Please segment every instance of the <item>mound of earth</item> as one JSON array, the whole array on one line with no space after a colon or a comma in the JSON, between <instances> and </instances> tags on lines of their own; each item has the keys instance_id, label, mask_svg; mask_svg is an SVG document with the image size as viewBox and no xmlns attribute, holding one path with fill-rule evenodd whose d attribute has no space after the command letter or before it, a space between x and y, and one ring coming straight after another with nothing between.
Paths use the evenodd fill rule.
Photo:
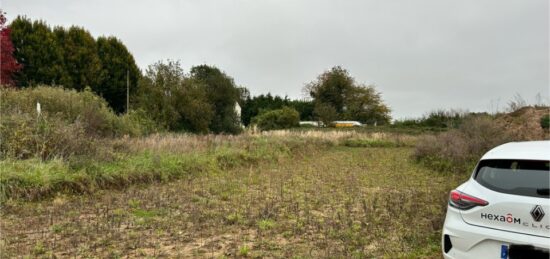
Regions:
<instances>
[{"instance_id":1,"label":"mound of earth","mask_svg":"<svg viewBox=\"0 0 550 259\"><path fill-rule=\"evenodd\" d=\"M541 118L546 115L548 115L550 111L550 107L535 107L527 106L529 107L524 107L513 112L501 115L496 118L497 122L502 123L513 135L518 137L518 139L531 140L549 139L550 135L547 129L543 129L541 125Z\"/></svg>"}]
</instances>

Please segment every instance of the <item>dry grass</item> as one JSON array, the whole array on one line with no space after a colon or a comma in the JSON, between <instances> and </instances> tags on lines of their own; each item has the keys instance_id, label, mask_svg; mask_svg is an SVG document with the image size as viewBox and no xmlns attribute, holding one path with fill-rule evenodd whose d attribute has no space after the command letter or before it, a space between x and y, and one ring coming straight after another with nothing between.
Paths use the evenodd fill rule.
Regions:
<instances>
[{"instance_id":1,"label":"dry grass","mask_svg":"<svg viewBox=\"0 0 550 259\"><path fill-rule=\"evenodd\" d=\"M207 135L185 134L154 134L146 137L134 138L129 138L127 137L114 140L114 145L126 151L137 153L145 151L156 152L184 153L203 152L215 148L225 146L229 146L241 148L249 144L250 137L243 135L215 135L211 134Z\"/></svg>"},{"instance_id":2,"label":"dry grass","mask_svg":"<svg viewBox=\"0 0 550 259\"><path fill-rule=\"evenodd\" d=\"M145 137L131 138L127 137L114 140L113 143L118 149L136 153L147 151L155 152L184 153L202 152L222 147L226 147L242 149L248 148L252 142L264 139L269 139L268 141L289 143L295 141L318 143L323 143L333 145L340 145L349 140L372 141L385 141L398 144L400 146L413 146L421 136L416 136L403 134L378 132L372 133L357 131L333 131L311 130L303 131L281 130L257 132L259 131L249 131L240 135L218 135L210 134L206 135L186 134L155 134Z\"/></svg>"},{"instance_id":3,"label":"dry grass","mask_svg":"<svg viewBox=\"0 0 550 259\"><path fill-rule=\"evenodd\" d=\"M269 131L258 133L264 136L275 137L289 137L307 139L313 139L325 141L338 145L348 140L359 140L388 141L396 143L401 143L407 146L413 146L420 136L415 136L407 134L380 132L368 132L356 130L350 130L342 131L334 130L330 131L324 130L307 130L303 131L281 130L276 130L274 131Z\"/></svg>"},{"instance_id":4,"label":"dry grass","mask_svg":"<svg viewBox=\"0 0 550 259\"><path fill-rule=\"evenodd\" d=\"M459 128L455 129L436 135L428 135L423 137L418 140L414 155L417 160L434 169L450 171L461 173L469 172L473 166L484 153L497 146L508 142L519 141L540 140L546 138L544 131L540 124L540 119L547 109L537 111L533 108L527 107L512 114L502 115L496 118L485 116L469 117L464 120Z\"/></svg>"}]
</instances>

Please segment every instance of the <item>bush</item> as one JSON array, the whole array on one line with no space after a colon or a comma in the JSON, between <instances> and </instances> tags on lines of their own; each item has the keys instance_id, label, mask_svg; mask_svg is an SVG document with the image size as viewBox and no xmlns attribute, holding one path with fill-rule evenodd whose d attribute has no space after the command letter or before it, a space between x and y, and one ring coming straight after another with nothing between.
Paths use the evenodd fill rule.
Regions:
<instances>
[{"instance_id":1,"label":"bush","mask_svg":"<svg viewBox=\"0 0 550 259\"><path fill-rule=\"evenodd\" d=\"M80 92L58 88L41 86L36 88L14 89L2 89L0 97L2 101L0 105L1 116L0 127L0 154L2 158L9 158L24 159L36 157L46 160L55 157L65 158L74 155L95 153L96 149L94 142L103 137L113 137L125 135L140 136L154 132L156 128L155 124L140 111L136 111L120 116L115 115L103 99L89 91ZM41 107L41 114L37 113L37 102Z\"/></svg>"},{"instance_id":2,"label":"bush","mask_svg":"<svg viewBox=\"0 0 550 259\"><path fill-rule=\"evenodd\" d=\"M299 126L299 113L295 109L287 107L283 107L282 109L278 109L265 112L257 116L252 119L253 123L257 125L259 129L264 130L286 129Z\"/></svg>"},{"instance_id":3,"label":"bush","mask_svg":"<svg viewBox=\"0 0 550 259\"><path fill-rule=\"evenodd\" d=\"M487 116L483 117L478 116L465 119L459 128L448 131L435 136L425 136L417 142L414 156L417 160L434 169L444 171L463 172L471 170L476 161L486 152L494 147L504 143L517 140L522 140L517 136L513 135L503 124Z\"/></svg>"},{"instance_id":4,"label":"bush","mask_svg":"<svg viewBox=\"0 0 550 259\"><path fill-rule=\"evenodd\" d=\"M47 160L56 157L65 158L74 155L88 154L96 152L96 145L94 145L94 139L85 134L85 130L83 126L79 121L71 124L56 118L50 118L42 116L38 118L34 118L25 113L20 115L14 115L2 116L2 122L0 125L0 133L2 137L0 144L0 153L2 158L8 158L25 159L34 157L38 157L43 160Z\"/></svg>"},{"instance_id":5,"label":"bush","mask_svg":"<svg viewBox=\"0 0 550 259\"><path fill-rule=\"evenodd\" d=\"M107 104L102 98L87 90L80 92L73 90L66 90L61 88L40 86L35 88L27 88L20 90L10 89L2 91L2 102L0 107L3 115L8 114L28 114L33 116L37 115L36 107L39 102L43 115L57 118L72 123L79 121L82 125L88 134L104 136L113 135L115 124L117 117L110 109Z\"/></svg>"},{"instance_id":6,"label":"bush","mask_svg":"<svg viewBox=\"0 0 550 259\"><path fill-rule=\"evenodd\" d=\"M121 116L117 116L109 107L106 101L102 98L96 95L88 89L81 92L54 87L41 86L34 88L27 88L19 90L15 89L4 89L1 93L1 97L0 110L2 115L17 114L26 114L33 117L37 117L36 105L40 103L42 116L61 120L69 124L78 123L84 128L86 134L96 136L107 137L111 137L123 135L136 135L145 134L156 130L156 126L152 120L147 118L144 112L140 110L131 112Z\"/></svg>"},{"instance_id":7,"label":"bush","mask_svg":"<svg viewBox=\"0 0 550 259\"><path fill-rule=\"evenodd\" d=\"M546 115L541 117L540 124L543 129L549 129L550 127L550 115Z\"/></svg>"},{"instance_id":8,"label":"bush","mask_svg":"<svg viewBox=\"0 0 550 259\"><path fill-rule=\"evenodd\" d=\"M137 110L133 110L121 116L116 125L117 130L116 135L124 135L126 134L132 136L142 136L149 135L153 133L158 132L159 129L156 123L149 117L145 111L139 109Z\"/></svg>"},{"instance_id":9,"label":"bush","mask_svg":"<svg viewBox=\"0 0 550 259\"><path fill-rule=\"evenodd\" d=\"M392 126L397 127L421 127L434 129L438 129L457 128L461 124L465 117L472 116L473 114L468 115L465 112L453 110L445 111L447 110L435 110L425 115L419 119L408 119L398 120L394 122Z\"/></svg>"}]
</instances>

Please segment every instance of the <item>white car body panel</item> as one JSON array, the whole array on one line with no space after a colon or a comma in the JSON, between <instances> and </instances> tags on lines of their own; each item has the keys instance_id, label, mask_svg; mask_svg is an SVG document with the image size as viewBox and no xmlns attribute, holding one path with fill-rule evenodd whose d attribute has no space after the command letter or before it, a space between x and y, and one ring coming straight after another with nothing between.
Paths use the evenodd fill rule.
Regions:
<instances>
[{"instance_id":1,"label":"white car body panel","mask_svg":"<svg viewBox=\"0 0 550 259\"><path fill-rule=\"evenodd\" d=\"M477 206L470 209L463 210L448 206L442 237L442 250L444 258L501 258L502 246L507 246L511 244L524 245L531 245L537 248L550 250L550 199L543 197L535 197L511 194L495 191L485 187L475 180L473 176L467 181L455 189L461 192L479 198L488 202L487 206ZM480 160L529 160L546 161L550 160L550 141L535 141L531 142L518 142L505 144L497 147L486 153ZM537 222L530 212L538 205L546 214ZM445 235L449 235L452 247L447 253L444 251ZM495 221L495 216L499 217Z\"/></svg>"},{"instance_id":2,"label":"white car body panel","mask_svg":"<svg viewBox=\"0 0 550 259\"><path fill-rule=\"evenodd\" d=\"M550 207L549 200L545 198L531 197L501 193L485 188L472 178L464 190L464 192L477 197L483 197L483 199L489 202L489 206L481 207L477 207L464 211L460 211L462 217L465 222L472 225L525 234L546 237L550 237L550 216L546 216L539 222L534 221L530 213L533 208L538 205L542 207L543 211L550 213ZM504 217L504 222L500 218L496 221L495 216Z\"/></svg>"},{"instance_id":3,"label":"white car body panel","mask_svg":"<svg viewBox=\"0 0 550 259\"><path fill-rule=\"evenodd\" d=\"M506 159L529 160L550 160L550 141L530 141L528 142L512 142L498 146L487 152L480 160L495 159Z\"/></svg>"}]
</instances>

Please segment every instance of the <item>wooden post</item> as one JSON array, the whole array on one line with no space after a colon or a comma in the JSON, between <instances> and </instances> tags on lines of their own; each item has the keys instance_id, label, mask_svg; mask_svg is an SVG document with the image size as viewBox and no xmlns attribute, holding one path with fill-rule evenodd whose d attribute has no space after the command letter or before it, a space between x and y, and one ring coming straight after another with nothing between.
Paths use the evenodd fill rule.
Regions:
<instances>
[{"instance_id":1,"label":"wooden post","mask_svg":"<svg viewBox=\"0 0 550 259\"><path fill-rule=\"evenodd\" d=\"M129 71L127 68L127 93L126 108L127 108L126 113L130 112L129 111Z\"/></svg>"}]
</instances>

